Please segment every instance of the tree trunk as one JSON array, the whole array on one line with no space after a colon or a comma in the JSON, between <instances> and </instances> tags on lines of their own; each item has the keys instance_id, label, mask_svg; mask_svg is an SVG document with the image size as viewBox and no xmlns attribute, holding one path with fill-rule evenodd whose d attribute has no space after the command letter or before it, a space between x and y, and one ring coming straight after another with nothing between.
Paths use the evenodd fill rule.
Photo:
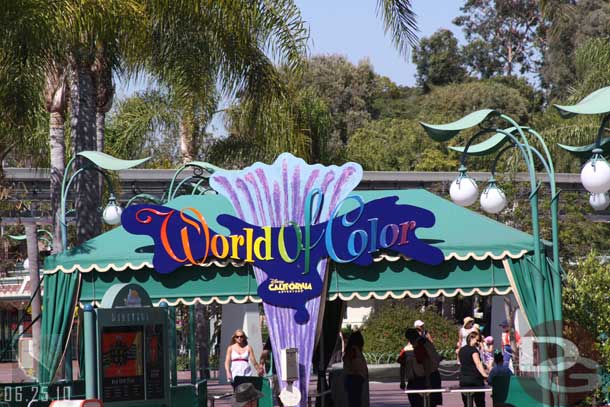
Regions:
<instances>
[{"instance_id":1,"label":"tree trunk","mask_svg":"<svg viewBox=\"0 0 610 407\"><path fill-rule=\"evenodd\" d=\"M50 140L50 164L51 168L50 181L50 189L51 211L54 220L53 229L53 253L61 253L64 249L62 245L62 237L61 210L60 206L61 196L61 187L63 176L65 169L65 160L64 115L58 112L50 112L50 128L49 132Z\"/></svg>"},{"instance_id":2,"label":"tree trunk","mask_svg":"<svg viewBox=\"0 0 610 407\"><path fill-rule=\"evenodd\" d=\"M52 64L47 69L44 92L45 106L50 115L49 124L50 164L51 169L50 178L50 189L51 211L53 218L53 253L60 253L63 251L62 236L62 228L60 212L61 208L61 186L65 168L65 114L67 106L67 87L64 67L60 65Z\"/></svg>"},{"instance_id":3,"label":"tree trunk","mask_svg":"<svg viewBox=\"0 0 610 407\"><path fill-rule=\"evenodd\" d=\"M96 151L103 152L104 148L105 122L105 112L98 109L96 113ZM99 201L102 202L103 197L104 185L104 177L100 174L98 174Z\"/></svg>"},{"instance_id":4,"label":"tree trunk","mask_svg":"<svg viewBox=\"0 0 610 407\"><path fill-rule=\"evenodd\" d=\"M184 109L180 122L179 128L180 144L180 149L182 160L184 164L194 161L197 155L198 146L197 128L195 118L194 110L192 106L189 106Z\"/></svg>"},{"instance_id":5,"label":"tree trunk","mask_svg":"<svg viewBox=\"0 0 610 407\"><path fill-rule=\"evenodd\" d=\"M39 273L38 241L37 234L37 226L35 222L28 220L25 224L27 249L29 264L30 289L33 296L31 304L31 313L32 321L35 321L32 326L33 356L35 373L38 369L38 363L40 355L40 343L41 321L36 319L41 315L41 297L39 287L40 278Z\"/></svg>"},{"instance_id":6,"label":"tree trunk","mask_svg":"<svg viewBox=\"0 0 610 407\"><path fill-rule=\"evenodd\" d=\"M96 137L96 96L93 78L90 65L79 59L80 55L73 55L71 84L70 88L71 116L71 127L75 154L82 151L96 150L97 146ZM75 206L76 212L76 239L79 244L99 234L101 230L101 216L98 210L99 204L99 191L98 174L93 171L84 171L77 177L76 184ZM90 161L78 156L75 167L77 169L90 165Z\"/></svg>"},{"instance_id":7,"label":"tree trunk","mask_svg":"<svg viewBox=\"0 0 610 407\"><path fill-rule=\"evenodd\" d=\"M96 150L100 152L104 152L105 124L105 115L111 108L115 91L112 76L112 70L108 62L109 58L106 52L106 47L103 46L98 48L91 69L94 87L96 108ZM99 184L100 202L102 198L103 186L104 179L101 174L99 176Z\"/></svg>"},{"instance_id":8,"label":"tree trunk","mask_svg":"<svg viewBox=\"0 0 610 407\"><path fill-rule=\"evenodd\" d=\"M101 111L97 111L96 114L96 150L103 153L104 147L105 125L105 112Z\"/></svg>"}]
</instances>

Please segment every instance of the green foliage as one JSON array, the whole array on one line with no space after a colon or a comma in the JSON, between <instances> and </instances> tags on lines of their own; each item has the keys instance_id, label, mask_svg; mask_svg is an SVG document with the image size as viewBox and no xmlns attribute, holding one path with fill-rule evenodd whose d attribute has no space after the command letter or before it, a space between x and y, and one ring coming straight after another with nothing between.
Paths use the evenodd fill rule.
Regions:
<instances>
[{"instance_id":1,"label":"green foliage","mask_svg":"<svg viewBox=\"0 0 610 407\"><path fill-rule=\"evenodd\" d=\"M387 118L391 118L414 119L418 110L417 103L418 98L421 94L420 89L400 86L396 85L388 77L380 77L377 82L377 90L374 95L372 103L372 110L373 108L372 119L377 120Z\"/></svg>"},{"instance_id":2,"label":"green foliage","mask_svg":"<svg viewBox=\"0 0 610 407\"><path fill-rule=\"evenodd\" d=\"M511 116L521 124L527 124L529 120L529 101L523 97L519 91L506 85L489 80L456 84L435 88L420 100L420 120L428 121L428 117L433 119L440 118L442 123L458 119L476 110L487 108L497 109Z\"/></svg>"},{"instance_id":3,"label":"green foliage","mask_svg":"<svg viewBox=\"0 0 610 407\"><path fill-rule=\"evenodd\" d=\"M572 98L575 101L579 100L594 91L610 84L610 69L607 62L610 61L610 42L608 38L595 38L587 41L575 51L575 63L576 73L578 80Z\"/></svg>"},{"instance_id":4,"label":"green foliage","mask_svg":"<svg viewBox=\"0 0 610 407\"><path fill-rule=\"evenodd\" d=\"M575 53L591 39L607 39L610 32L610 6L606 0L582 0L575 2L560 0L546 0L545 15L549 28L544 51L544 63L540 71L543 81L543 85L548 91L551 98L564 98L570 95L573 89L580 87L582 83L576 72Z\"/></svg>"},{"instance_id":5,"label":"green foliage","mask_svg":"<svg viewBox=\"0 0 610 407\"><path fill-rule=\"evenodd\" d=\"M459 166L458 154L447 150L443 151L439 150L440 145L433 147L429 147L420 154L413 170L418 171L438 172L441 171L455 171Z\"/></svg>"},{"instance_id":6,"label":"green foliage","mask_svg":"<svg viewBox=\"0 0 610 407\"><path fill-rule=\"evenodd\" d=\"M388 353L393 353L397 355L406 342L404 335L406 328L412 327L415 320L419 319L423 320L434 341L435 347L440 354L447 357L453 354L457 337L457 328L453 323L439 315L434 309L428 309L423 312L407 305L406 301L386 300L372 311L373 312L364 324L363 333L365 340L365 352Z\"/></svg>"},{"instance_id":7,"label":"green foliage","mask_svg":"<svg viewBox=\"0 0 610 407\"><path fill-rule=\"evenodd\" d=\"M430 86L440 86L452 83L458 83L463 81L466 76L466 72L461 62L462 58L459 52L457 40L451 31L444 29L440 29L428 38L421 39L418 45L413 51L413 56L412 60L416 67L416 76L418 85L426 89Z\"/></svg>"},{"instance_id":8,"label":"green foliage","mask_svg":"<svg viewBox=\"0 0 610 407\"><path fill-rule=\"evenodd\" d=\"M474 39L461 48L462 57L465 65L471 74L479 77L482 79L488 79L497 75L501 75L503 71L503 63L494 55L495 51L489 43L481 39Z\"/></svg>"},{"instance_id":9,"label":"green foliage","mask_svg":"<svg viewBox=\"0 0 610 407\"><path fill-rule=\"evenodd\" d=\"M469 63L470 67L484 66L485 70L481 71L481 75L485 77L488 73L489 67L501 64L506 74L533 72L539 62L537 48L542 44L539 37L541 20L539 4L536 0L517 1L499 0L492 2L484 0L466 0L460 10L464 13L453 20L454 24L463 28L467 41L480 40L477 44L478 50L471 48L470 55L476 55L480 60L476 63ZM480 62L485 56L490 60Z\"/></svg>"},{"instance_id":10,"label":"green foliage","mask_svg":"<svg viewBox=\"0 0 610 407\"><path fill-rule=\"evenodd\" d=\"M580 160L559 147L558 143L569 145L585 145L593 143L600 124L598 117L589 115L579 115L568 120L561 118L555 109L549 109L542 113L534 115L532 122L532 127L536 129L543 137L552 155L555 166L556 172L580 172L580 166L585 163Z\"/></svg>"},{"instance_id":11,"label":"green foliage","mask_svg":"<svg viewBox=\"0 0 610 407\"><path fill-rule=\"evenodd\" d=\"M178 138L178 129L179 109L168 94L155 90L141 93L120 102L110 114L106 128L105 143L106 150L109 154L126 159L134 159L152 155L152 159L145 164L151 168L173 168L179 163Z\"/></svg>"},{"instance_id":12,"label":"green foliage","mask_svg":"<svg viewBox=\"0 0 610 407\"><path fill-rule=\"evenodd\" d=\"M374 112L373 105L374 96L379 86L378 77L369 61L364 59L355 66L343 56L334 55L330 56L316 56L310 59L298 86L302 88L311 88L315 95L322 99L331 112L333 124L333 131L343 144L346 144L352 134L370 120Z\"/></svg>"},{"instance_id":13,"label":"green foliage","mask_svg":"<svg viewBox=\"0 0 610 407\"><path fill-rule=\"evenodd\" d=\"M347 146L347 159L361 164L365 170L382 171L411 171L417 168L440 168L444 170L456 168L457 162L442 155L437 148L443 146L434 145L432 141L427 138L422 128L416 120L384 119L370 122L354 133ZM430 151L436 151L435 155Z\"/></svg>"},{"instance_id":14,"label":"green foliage","mask_svg":"<svg viewBox=\"0 0 610 407\"><path fill-rule=\"evenodd\" d=\"M257 161L271 162L281 153L286 151L312 162L329 163L337 159L331 145L332 121L330 113L323 99L317 96L311 88L299 89L289 86L287 98L272 101L263 106L258 106L252 103L244 102L229 111L227 123L232 135L214 144L207 153L216 164L227 168L242 167Z\"/></svg>"},{"instance_id":15,"label":"green foliage","mask_svg":"<svg viewBox=\"0 0 610 407\"><path fill-rule=\"evenodd\" d=\"M402 54L406 54L409 47L414 45L417 39L415 32L417 31L415 16L410 0L377 0L377 12L383 16L384 28L386 33L390 32L394 44Z\"/></svg>"},{"instance_id":16,"label":"green foliage","mask_svg":"<svg viewBox=\"0 0 610 407\"><path fill-rule=\"evenodd\" d=\"M600 262L599 254L593 251L585 258L581 260L578 265L570 270L567 277L563 297L564 315L565 325L569 327L568 334L585 354L583 355L599 361L606 371L610 368L610 317L610 302L608 297L610 292L610 264ZM573 335L580 332L586 332L588 337L593 340L593 348L584 346L585 336L579 336L574 339Z\"/></svg>"}]
</instances>

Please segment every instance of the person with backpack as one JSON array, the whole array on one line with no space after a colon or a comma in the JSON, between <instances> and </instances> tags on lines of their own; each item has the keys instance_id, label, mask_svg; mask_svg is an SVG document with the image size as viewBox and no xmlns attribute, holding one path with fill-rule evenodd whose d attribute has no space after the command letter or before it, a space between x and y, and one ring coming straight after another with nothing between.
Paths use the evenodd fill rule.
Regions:
<instances>
[{"instance_id":1,"label":"person with backpack","mask_svg":"<svg viewBox=\"0 0 610 407\"><path fill-rule=\"evenodd\" d=\"M413 350L412 356L407 358L405 367L407 382L407 390L417 389L437 389L441 388L441 377L438 369L441 358L431 341L426 338L421 336L418 330L414 328L408 328L405 333L405 336L412 346ZM411 407L422 407L424 404L423 396L416 394L409 394L408 396ZM430 406L434 407L438 405L442 405L442 393L433 393L430 397Z\"/></svg>"}]
</instances>

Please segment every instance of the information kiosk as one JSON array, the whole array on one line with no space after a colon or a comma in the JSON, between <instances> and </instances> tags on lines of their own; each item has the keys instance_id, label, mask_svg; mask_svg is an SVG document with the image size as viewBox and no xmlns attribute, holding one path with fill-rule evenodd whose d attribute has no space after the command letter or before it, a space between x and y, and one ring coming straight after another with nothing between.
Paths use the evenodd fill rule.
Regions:
<instances>
[{"instance_id":1,"label":"information kiosk","mask_svg":"<svg viewBox=\"0 0 610 407\"><path fill-rule=\"evenodd\" d=\"M101 307L97 309L97 380L98 396L105 406L169 406L169 380L168 376L169 364L167 349L168 315L166 309L153 306L150 298L144 289L136 284L118 284L111 287L103 297Z\"/></svg>"}]
</instances>

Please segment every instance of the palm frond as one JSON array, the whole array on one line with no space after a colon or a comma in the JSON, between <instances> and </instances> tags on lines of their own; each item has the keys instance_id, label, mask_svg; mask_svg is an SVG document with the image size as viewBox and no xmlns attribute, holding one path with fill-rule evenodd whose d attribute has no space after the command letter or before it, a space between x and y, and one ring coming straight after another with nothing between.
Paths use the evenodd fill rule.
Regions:
<instances>
[{"instance_id":1,"label":"palm frond","mask_svg":"<svg viewBox=\"0 0 610 407\"><path fill-rule=\"evenodd\" d=\"M401 54L407 55L410 48L414 47L417 43L418 39L417 34L418 29L416 21L416 15L412 7L410 0L378 0L377 5L377 15L381 14L384 23L384 27L386 34L389 32L392 38L394 44Z\"/></svg>"}]
</instances>

